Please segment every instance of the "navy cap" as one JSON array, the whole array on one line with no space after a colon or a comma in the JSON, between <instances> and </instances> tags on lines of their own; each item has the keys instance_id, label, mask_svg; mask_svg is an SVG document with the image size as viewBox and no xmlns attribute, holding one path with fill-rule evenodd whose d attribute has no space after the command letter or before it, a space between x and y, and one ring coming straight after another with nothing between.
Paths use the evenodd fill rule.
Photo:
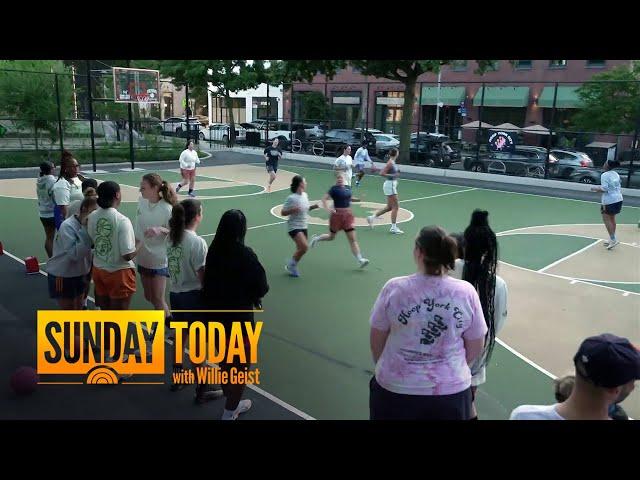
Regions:
<instances>
[{"instance_id":1,"label":"navy cap","mask_svg":"<svg viewBox=\"0 0 640 480\"><path fill-rule=\"evenodd\" d=\"M640 379L640 351L630 343L628 339L611 334L603 334L591 337L584 340L574 358L577 373L597 386L608 388L618 387L631 381Z\"/></svg>"}]
</instances>

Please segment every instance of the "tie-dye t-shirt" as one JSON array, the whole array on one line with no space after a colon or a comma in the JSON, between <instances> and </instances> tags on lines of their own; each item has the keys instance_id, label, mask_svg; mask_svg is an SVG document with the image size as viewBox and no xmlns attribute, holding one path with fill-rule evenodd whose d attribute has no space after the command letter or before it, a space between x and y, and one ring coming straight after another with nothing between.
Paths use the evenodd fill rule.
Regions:
<instances>
[{"instance_id":1,"label":"tie-dye t-shirt","mask_svg":"<svg viewBox=\"0 0 640 480\"><path fill-rule=\"evenodd\" d=\"M372 327L389 333L384 349L375 367L376 380L382 387L394 393L416 395L450 395L466 390L471 385L471 372L466 360L466 354L463 339L472 340L484 338L487 330L478 294L469 283L446 276L432 276L417 273L409 276L393 278L386 283L379 295L373 308L370 321Z\"/></svg>"}]
</instances>

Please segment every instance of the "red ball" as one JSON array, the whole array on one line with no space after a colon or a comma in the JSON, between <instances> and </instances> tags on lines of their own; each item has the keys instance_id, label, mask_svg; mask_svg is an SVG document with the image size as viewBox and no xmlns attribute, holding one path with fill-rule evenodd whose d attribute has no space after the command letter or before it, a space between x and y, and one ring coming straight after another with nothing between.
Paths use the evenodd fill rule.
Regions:
<instances>
[{"instance_id":1,"label":"red ball","mask_svg":"<svg viewBox=\"0 0 640 480\"><path fill-rule=\"evenodd\" d=\"M23 365L22 367L18 368L11 377L10 384L12 390L19 395L27 395L33 393L36 389L39 377L35 369Z\"/></svg>"}]
</instances>

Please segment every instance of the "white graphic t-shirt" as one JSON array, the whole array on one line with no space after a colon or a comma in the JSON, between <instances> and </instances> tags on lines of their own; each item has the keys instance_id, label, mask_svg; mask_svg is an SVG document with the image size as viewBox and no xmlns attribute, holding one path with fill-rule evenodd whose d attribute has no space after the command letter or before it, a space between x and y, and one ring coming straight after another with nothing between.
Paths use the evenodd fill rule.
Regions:
<instances>
[{"instance_id":1,"label":"white graphic t-shirt","mask_svg":"<svg viewBox=\"0 0 640 480\"><path fill-rule=\"evenodd\" d=\"M165 241L166 234L150 237L145 236L144 232L151 227L164 227L168 229L173 207L162 198L157 203L152 203L142 197L139 198L136 218L134 224L135 239L143 243L136 257L136 264L151 269L158 269L167 267L167 261Z\"/></svg>"},{"instance_id":2,"label":"white graphic t-shirt","mask_svg":"<svg viewBox=\"0 0 640 480\"><path fill-rule=\"evenodd\" d=\"M191 230L185 230L184 235L181 242L174 247L168 236L165 243L170 279L170 291L174 293L186 292L201 289L201 284L197 274L198 270L205 266L208 247L206 241Z\"/></svg>"},{"instance_id":3,"label":"white graphic t-shirt","mask_svg":"<svg viewBox=\"0 0 640 480\"><path fill-rule=\"evenodd\" d=\"M114 208L99 208L89 215L88 220L87 230L94 244L94 259L93 263L95 267L111 272L128 268L134 268L134 262L124 260L122 256L132 253L136 250L134 229L129 218L119 212Z\"/></svg>"}]
</instances>

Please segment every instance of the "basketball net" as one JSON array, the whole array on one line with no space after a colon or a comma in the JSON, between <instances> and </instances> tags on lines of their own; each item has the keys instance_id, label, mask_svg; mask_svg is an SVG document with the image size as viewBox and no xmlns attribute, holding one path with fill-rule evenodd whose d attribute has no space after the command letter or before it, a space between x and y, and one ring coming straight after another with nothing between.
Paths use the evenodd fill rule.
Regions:
<instances>
[{"instance_id":1,"label":"basketball net","mask_svg":"<svg viewBox=\"0 0 640 480\"><path fill-rule=\"evenodd\" d=\"M136 97L141 113L141 116L146 117L148 117L150 113L150 107L151 105L149 101L149 96L144 94L138 94Z\"/></svg>"}]
</instances>

